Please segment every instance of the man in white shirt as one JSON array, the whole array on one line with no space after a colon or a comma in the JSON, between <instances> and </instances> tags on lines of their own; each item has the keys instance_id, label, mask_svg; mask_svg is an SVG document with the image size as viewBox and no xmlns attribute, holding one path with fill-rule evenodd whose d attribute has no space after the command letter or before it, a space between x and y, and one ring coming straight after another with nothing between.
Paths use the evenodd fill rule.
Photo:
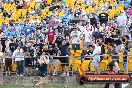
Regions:
<instances>
[{"instance_id":1,"label":"man in white shirt","mask_svg":"<svg viewBox=\"0 0 132 88\"><path fill-rule=\"evenodd\" d=\"M13 59L14 57L17 65L17 76L22 76L21 72L22 74L21 70L22 72L21 59L20 46L17 46L17 48L13 53Z\"/></svg>"},{"instance_id":2,"label":"man in white shirt","mask_svg":"<svg viewBox=\"0 0 132 88\"><path fill-rule=\"evenodd\" d=\"M92 58L93 58L92 65L93 65L95 70L95 74L100 74L99 69L100 56L101 52L101 47L99 41L97 41L95 45L94 43L95 49L94 47Z\"/></svg>"},{"instance_id":3,"label":"man in white shirt","mask_svg":"<svg viewBox=\"0 0 132 88\"><path fill-rule=\"evenodd\" d=\"M79 50L80 48L80 34L81 34L79 30L78 32L78 28L74 28L74 31L71 32L71 39L72 49L75 50Z\"/></svg>"}]
</instances>

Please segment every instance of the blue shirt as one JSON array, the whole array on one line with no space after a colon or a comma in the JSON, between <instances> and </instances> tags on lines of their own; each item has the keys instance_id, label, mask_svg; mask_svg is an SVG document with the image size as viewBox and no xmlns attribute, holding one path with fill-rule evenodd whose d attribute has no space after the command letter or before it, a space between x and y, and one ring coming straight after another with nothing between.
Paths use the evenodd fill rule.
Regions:
<instances>
[{"instance_id":1,"label":"blue shirt","mask_svg":"<svg viewBox=\"0 0 132 88\"><path fill-rule=\"evenodd\" d=\"M28 35L33 32L36 31L31 27L25 27L20 31L26 35Z\"/></svg>"}]
</instances>

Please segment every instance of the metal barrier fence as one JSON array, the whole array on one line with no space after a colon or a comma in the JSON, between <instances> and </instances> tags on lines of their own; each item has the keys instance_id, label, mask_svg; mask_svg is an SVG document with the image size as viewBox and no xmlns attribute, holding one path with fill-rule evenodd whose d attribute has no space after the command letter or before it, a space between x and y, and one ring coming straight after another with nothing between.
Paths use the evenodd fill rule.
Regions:
<instances>
[{"instance_id":1,"label":"metal barrier fence","mask_svg":"<svg viewBox=\"0 0 132 88\"><path fill-rule=\"evenodd\" d=\"M50 63L48 65L53 65L54 64L54 61L56 59L60 60L64 58L69 58L69 60L71 61L70 63L68 62L68 63L61 63L61 64L68 64L69 68L71 68L71 70L68 71L71 73L72 76L74 76L74 73L78 72L78 70L75 71L73 70L76 67L77 69L78 69L78 66L80 66L82 64L82 61L79 58L90 58L90 56L86 56L84 57L84 56L52 56L53 58L50 59L52 63ZM3 59L1 59L1 71L2 73L1 74L3 74L4 71L4 67L3 66L4 66L4 63L3 62L4 62ZM127 55L127 73L130 73L128 72L128 60L130 59L128 57L132 55ZM97 55L101 57L104 57L104 56L109 56L109 54L104 54L104 55ZM126 55L119 56L119 55L110 55L110 56L122 57ZM111 58L111 60L116 60L120 62L120 58L113 59ZM81 63L77 63L75 62L76 60L80 60ZM92 67L88 65L87 67L84 68L89 68L89 67ZM23 58L31 58L31 57L23 57ZM35 57L36 59L35 60L37 60L39 57ZM73 65L78 64L77 68L76 66ZM91 59L89 59L89 61L93 61ZM5 57L5 58L10 58L10 57ZM122 62L122 65L123 65L123 62ZM87 72L89 73L88 71L86 72L87 73ZM75 59L75 58L77 58ZM36 62L37 63L37 61ZM69 65L69 64L71 64ZM22 57L21 58L22 58ZM85 60L85 59L84 59ZM103 60L103 59L102 59ZM48 69L49 69L49 68ZM107 69L108 70L108 69ZM63 71L63 70L62 70ZM47 71L48 72L48 71ZM91 72L91 71L90 72ZM48 74L48 73L47 74Z\"/></svg>"}]
</instances>

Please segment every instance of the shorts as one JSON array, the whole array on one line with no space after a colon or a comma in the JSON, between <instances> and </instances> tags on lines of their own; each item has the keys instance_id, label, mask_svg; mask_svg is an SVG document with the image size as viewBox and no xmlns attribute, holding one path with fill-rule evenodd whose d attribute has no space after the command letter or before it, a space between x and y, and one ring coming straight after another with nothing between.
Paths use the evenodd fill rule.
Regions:
<instances>
[{"instance_id":1,"label":"shorts","mask_svg":"<svg viewBox=\"0 0 132 88\"><path fill-rule=\"evenodd\" d=\"M69 58L67 57L60 57L58 58L61 63L61 65L62 67L67 66L69 66Z\"/></svg>"},{"instance_id":2,"label":"shorts","mask_svg":"<svg viewBox=\"0 0 132 88\"><path fill-rule=\"evenodd\" d=\"M47 76L47 64L43 64L42 66L39 66L39 72L38 76L43 77Z\"/></svg>"},{"instance_id":3,"label":"shorts","mask_svg":"<svg viewBox=\"0 0 132 88\"><path fill-rule=\"evenodd\" d=\"M124 62L123 65L124 68L127 68L127 62Z\"/></svg>"},{"instance_id":4,"label":"shorts","mask_svg":"<svg viewBox=\"0 0 132 88\"><path fill-rule=\"evenodd\" d=\"M67 66L69 66L69 59L65 58L61 58L63 59L60 59L61 65L62 67Z\"/></svg>"},{"instance_id":5,"label":"shorts","mask_svg":"<svg viewBox=\"0 0 132 88\"><path fill-rule=\"evenodd\" d=\"M92 65L95 66L99 66L100 59L98 58L93 58Z\"/></svg>"},{"instance_id":6,"label":"shorts","mask_svg":"<svg viewBox=\"0 0 132 88\"><path fill-rule=\"evenodd\" d=\"M53 58L55 62L55 59L57 59L61 62L61 66L64 67L65 66L69 66L69 57L55 57ZM59 55L62 56L64 55Z\"/></svg>"}]
</instances>

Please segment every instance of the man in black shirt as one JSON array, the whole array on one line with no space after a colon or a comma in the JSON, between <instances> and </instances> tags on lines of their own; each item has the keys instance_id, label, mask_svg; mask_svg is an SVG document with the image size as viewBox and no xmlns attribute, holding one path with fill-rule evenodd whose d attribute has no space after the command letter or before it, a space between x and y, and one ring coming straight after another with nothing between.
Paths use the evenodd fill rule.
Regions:
<instances>
[{"instance_id":1,"label":"man in black shirt","mask_svg":"<svg viewBox=\"0 0 132 88\"><path fill-rule=\"evenodd\" d=\"M63 29L62 22L60 22L57 28L58 29L58 33L62 33Z\"/></svg>"},{"instance_id":2,"label":"man in black shirt","mask_svg":"<svg viewBox=\"0 0 132 88\"><path fill-rule=\"evenodd\" d=\"M67 56L68 54L68 50L69 42L67 42L64 40L63 39L62 44L59 49L58 53L61 53L60 56ZM69 58L67 57L63 57L59 58L59 59L62 64L61 63L63 70L64 68L64 73L61 75L64 76L66 75L66 72L67 74L68 77L69 74L70 73L65 71L67 70L65 69L69 66L68 63Z\"/></svg>"},{"instance_id":3,"label":"man in black shirt","mask_svg":"<svg viewBox=\"0 0 132 88\"><path fill-rule=\"evenodd\" d=\"M61 46L63 39L62 35L63 34L59 33L56 39L57 47L59 48Z\"/></svg>"},{"instance_id":4,"label":"man in black shirt","mask_svg":"<svg viewBox=\"0 0 132 88\"><path fill-rule=\"evenodd\" d=\"M10 44L9 45L11 51L12 51L13 53L17 46L17 42L16 44L14 39L12 39Z\"/></svg>"}]
</instances>

